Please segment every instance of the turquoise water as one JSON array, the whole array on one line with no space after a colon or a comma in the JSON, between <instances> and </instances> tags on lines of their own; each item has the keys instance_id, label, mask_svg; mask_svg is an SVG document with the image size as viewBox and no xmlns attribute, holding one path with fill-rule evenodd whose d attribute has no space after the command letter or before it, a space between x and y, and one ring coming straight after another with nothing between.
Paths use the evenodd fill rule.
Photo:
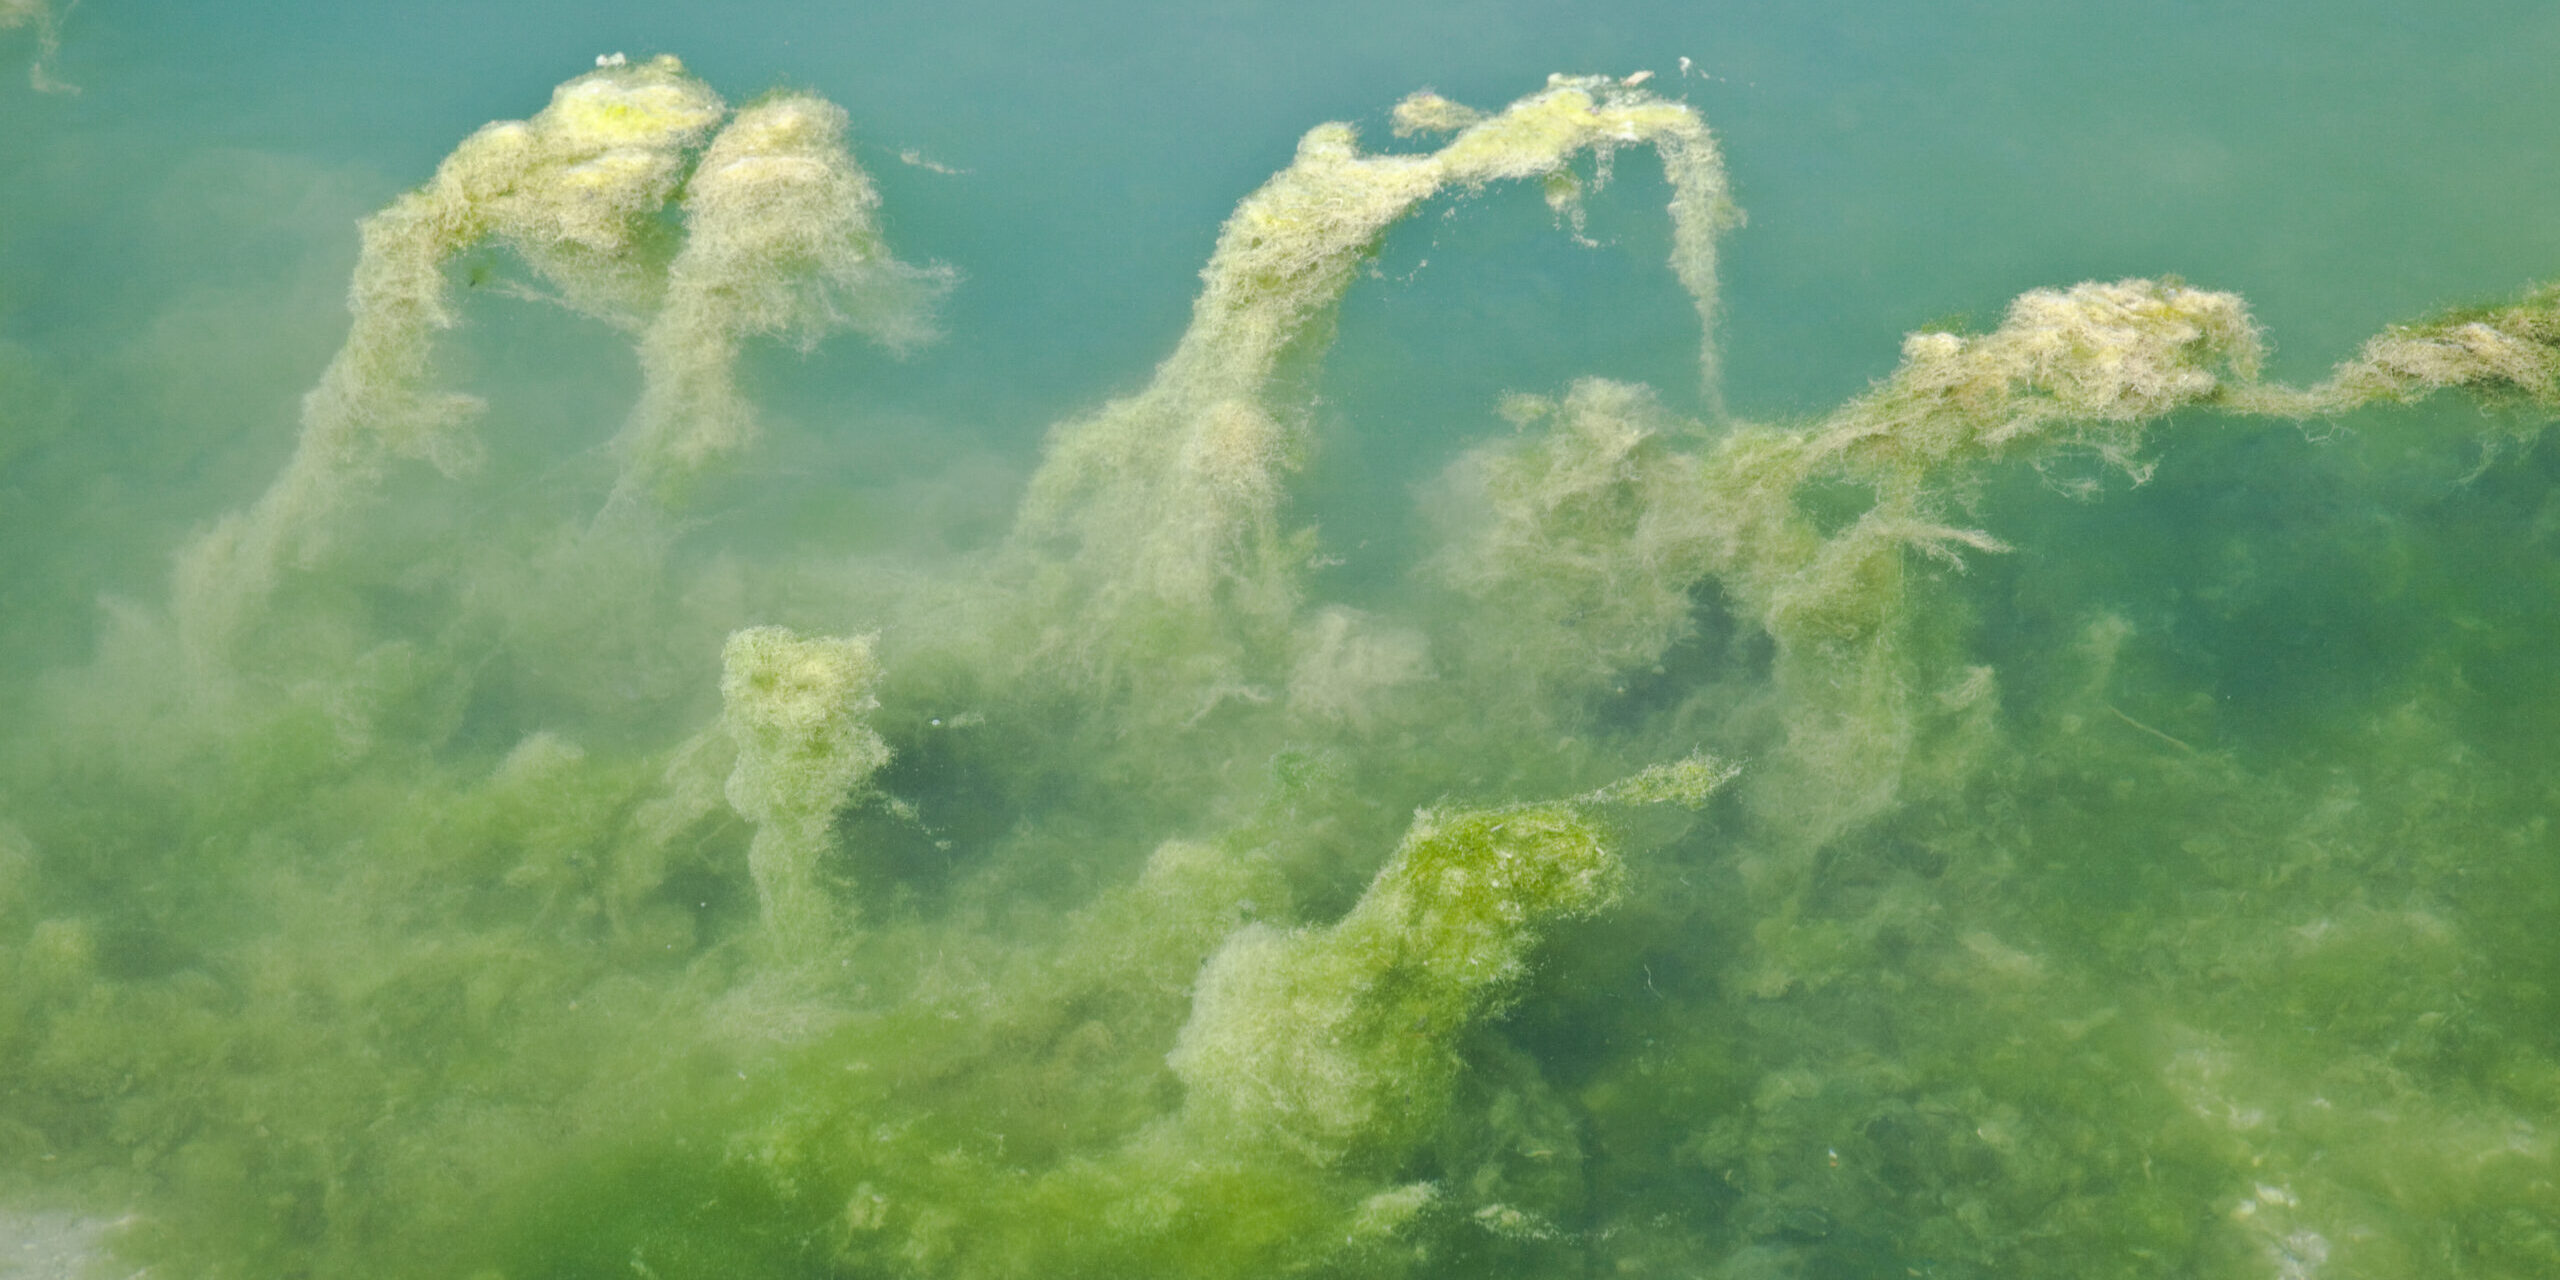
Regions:
<instances>
[{"instance_id":1,"label":"turquoise water","mask_svg":"<svg viewBox=\"0 0 2560 1280\"><path fill-rule=\"evenodd\" d=\"M379 5L260 14L91 0L0 33L0 1213L101 1219L118 1262L181 1276L1405 1275L2519 1277L2560 1275L2560 847L2553 836L2560 505L2542 428L2560 403L2559 263L2560 16L2539 5L1528 5L873 6L842 11ZM720 97L582 275L542 257L540 218L475 195L410 241L456 325L349 330L358 224L615 52ZM1429 154L1452 135L1396 136L1391 111L1424 88L1483 111L1620 111L1595 137L1490 180L1456 171L1376 233L1352 230L1362 186L1288 204L1300 135L1345 120L1371 152ZM849 161L879 197L820 250L719 260L708 199L730 119L840 105ZM1745 221L1720 235L1710 385L1661 163L1702 120ZM733 375L756 438L671 463L647 431L710 431L705 387ZM749 290L935 331L900 350L820 315L761 329L737 319ZM481 407L412 438L402 396L449 392ZM301 406L334 358L357 386L340 417ZM480 451L446 475L399 440ZM789 221L749 201L738 237Z\"/></svg>"}]
</instances>

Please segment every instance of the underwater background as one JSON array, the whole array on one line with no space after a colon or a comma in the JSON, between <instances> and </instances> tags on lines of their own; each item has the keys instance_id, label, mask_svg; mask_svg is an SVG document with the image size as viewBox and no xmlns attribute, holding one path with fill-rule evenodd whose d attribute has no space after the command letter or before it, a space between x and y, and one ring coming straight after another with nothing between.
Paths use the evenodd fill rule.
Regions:
<instances>
[{"instance_id":1,"label":"underwater background","mask_svg":"<svg viewBox=\"0 0 2560 1280\"><path fill-rule=\"evenodd\" d=\"M2539 1277L2560 1274L2560 676L2560 473L2541 437L2560 400L2559 20L2545 4L1369 4L265 7L0 3L0 1238L169 1276L888 1276Z\"/></svg>"}]
</instances>

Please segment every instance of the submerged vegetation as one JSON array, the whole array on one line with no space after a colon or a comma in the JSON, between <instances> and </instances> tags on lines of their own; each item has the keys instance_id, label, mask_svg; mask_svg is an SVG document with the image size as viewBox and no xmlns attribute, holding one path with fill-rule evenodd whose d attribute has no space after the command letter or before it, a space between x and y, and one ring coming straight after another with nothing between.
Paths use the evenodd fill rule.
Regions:
<instances>
[{"instance_id":1,"label":"submerged vegetation","mask_svg":"<svg viewBox=\"0 0 2560 1280\"><path fill-rule=\"evenodd\" d=\"M1745 422L1717 394L1717 245L1740 220L1706 122L1634 80L1565 76L1495 112L1416 94L1393 121L1437 150L1367 152L1349 125L1322 124L1223 227L1184 335L1142 389L1056 426L1011 529L982 548L925 557L705 554L691 511L760 436L736 366L750 343L852 330L900 351L928 341L950 270L897 261L835 105L787 92L733 110L669 57L572 79L539 114L472 133L419 189L365 220L347 340L303 403L298 443L265 494L180 548L166 603L118 605L94 662L50 677L0 759L0 1183L8 1202L122 1215L110 1247L162 1276L590 1276L2547 1276L2560 1273L2560 871L2550 824L2560 693L2540 652L2560 613L2560 505L2535 435L2560 406L2560 291L2393 327L2308 388L2261 380L2262 337L2237 295L2142 278L2028 292L1990 333L1917 332L1871 390L1814 421ZM1635 148L1657 155L1671 196L1671 270L1702 321L1700 418L1620 380L1520 391L1422 496L1431 540L1384 602L1332 599L1290 488L1316 446L1315 383L1341 301L1392 227L1430 199L1534 182L1564 222ZM491 483L480 401L446 387L436 340L462 319L461 264L496 248L541 296L630 335L640 385L599 480L568 508L457 516L457 495Z\"/></svg>"}]
</instances>

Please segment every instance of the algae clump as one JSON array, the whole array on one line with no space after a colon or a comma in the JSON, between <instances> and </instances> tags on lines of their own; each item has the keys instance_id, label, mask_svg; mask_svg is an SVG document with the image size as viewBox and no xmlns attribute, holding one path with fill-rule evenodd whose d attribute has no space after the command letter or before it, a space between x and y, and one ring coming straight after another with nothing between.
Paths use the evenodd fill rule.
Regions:
<instances>
[{"instance_id":1,"label":"algae clump","mask_svg":"<svg viewBox=\"0 0 2560 1280\"><path fill-rule=\"evenodd\" d=\"M887 744L861 722L862 714L878 706L870 691L879 673L868 642L861 638L805 639L782 628L762 627L734 632L723 650L724 722L737 748L737 763L724 788L730 805L759 828L748 855L765 925L785 953L804 954L826 942L834 910L819 876L830 822L862 782L889 760Z\"/></svg>"}]
</instances>

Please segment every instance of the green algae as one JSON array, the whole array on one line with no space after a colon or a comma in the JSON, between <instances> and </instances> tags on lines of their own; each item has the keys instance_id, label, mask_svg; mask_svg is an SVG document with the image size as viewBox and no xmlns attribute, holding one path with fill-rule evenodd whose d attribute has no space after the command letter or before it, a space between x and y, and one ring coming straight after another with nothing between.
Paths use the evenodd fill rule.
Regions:
<instances>
[{"instance_id":1,"label":"green algae","mask_svg":"<svg viewBox=\"0 0 2560 1280\"><path fill-rule=\"evenodd\" d=\"M686 560L671 510L693 473L745 453L756 425L729 370L747 336L918 338L938 276L889 259L833 106L788 94L736 114L670 59L572 80L533 121L489 127L367 226L350 339L304 407L302 443L269 493L181 550L170 605L125 607L92 665L57 675L8 741L0 809L0 1177L126 1220L113 1248L162 1274L456 1276L2547 1275L2560 1265L2551 794L2552 464L2534 446L2560 359L2551 290L2391 328L2307 389L2262 382L2258 329L2236 295L2144 279L2030 291L1991 332L1920 331L1870 391L1806 423L1682 418L1645 387L1595 379L1519 395L1428 495L1439 539L1390 603L1326 600L1288 499L1334 308L1386 231L1427 195L1534 177L1565 227L1618 146L1653 146L1671 177L1675 276L1712 326L1716 236L1736 220L1704 121L1633 82L1564 76L1497 113L1418 94L1396 110L1400 131L1455 133L1438 152L1365 154L1346 125L1320 125L1220 235L1190 327L1144 391L1061 424L1008 537L928 562ZM455 523L413 546L364 526L481 486L469 399L436 381L457 254L494 238L573 310L636 332L644 383L607 478L547 518Z\"/></svg>"}]
</instances>

